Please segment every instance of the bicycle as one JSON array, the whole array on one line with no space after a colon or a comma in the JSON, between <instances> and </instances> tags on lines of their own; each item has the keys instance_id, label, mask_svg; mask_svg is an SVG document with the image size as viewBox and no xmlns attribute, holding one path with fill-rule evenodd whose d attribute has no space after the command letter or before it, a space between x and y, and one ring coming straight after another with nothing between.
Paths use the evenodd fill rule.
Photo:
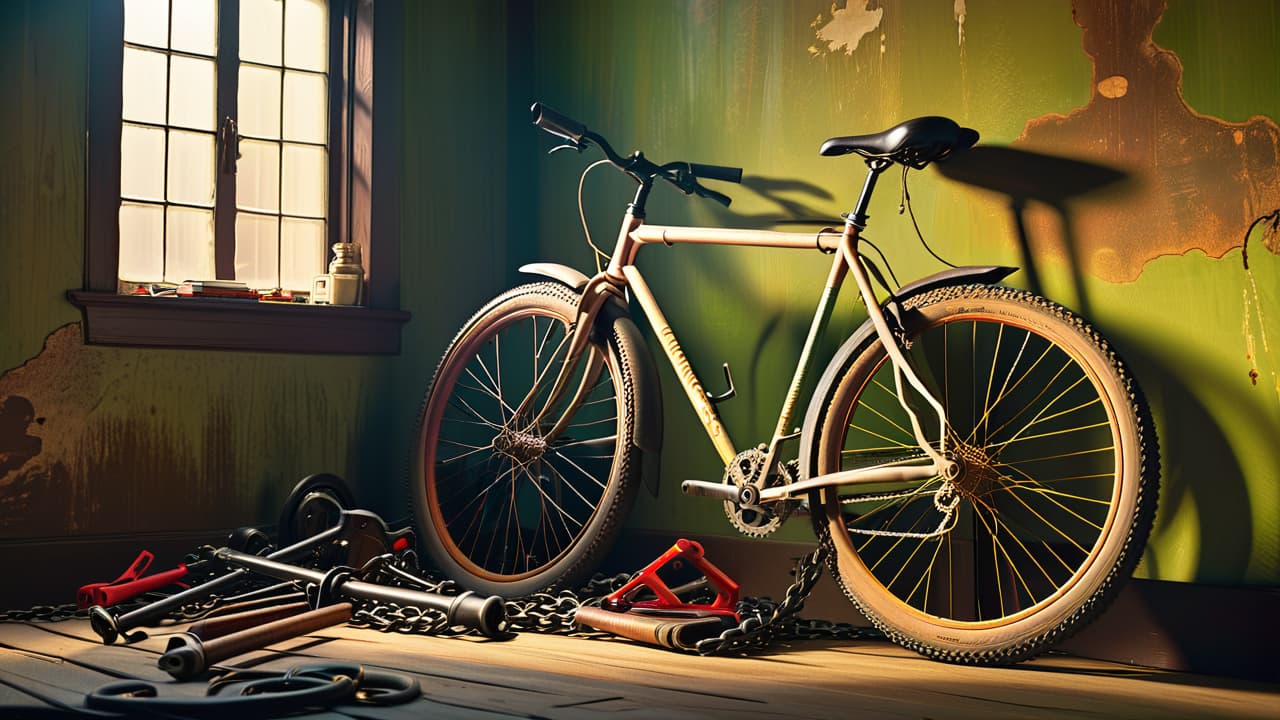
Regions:
<instances>
[{"instance_id":1,"label":"bicycle","mask_svg":"<svg viewBox=\"0 0 1280 720\"><path fill-rule=\"evenodd\" d=\"M831 138L820 147L822 156L859 154L869 168L859 198L841 228L808 233L649 225L644 206L657 178L728 206L729 198L698 181L741 182L741 169L680 161L657 165L639 152L624 157L583 124L535 102L532 122L575 151L594 146L638 184L606 267L590 277L565 265L538 263L520 268L543 279L498 295L469 320L445 351L422 406L412 486L415 513L428 556L446 576L483 593L517 595L582 582L611 546L641 482L653 483L661 444L661 396L653 359L629 312L628 293L640 308L726 469L720 482L684 481L683 493L721 500L733 526L751 536L766 536L799 509L808 509L833 575L850 600L888 637L931 658L977 664L1010 663L1035 655L1092 618L1133 571L1149 534L1159 483L1157 440L1141 390L1109 343L1073 312L1028 292L998 285L1016 267L955 267L893 289L879 265L863 251L868 205L880 175L894 165L917 170L976 144L978 133L941 117L916 118L876 134ZM726 364L727 393L714 397L705 391L635 262L641 247L686 243L809 250L832 254L829 273L770 441L741 451L719 420L717 405L736 392ZM815 366L814 353L846 276L852 275L869 319L837 350L816 383L800 428L791 429L803 381ZM794 459L783 448L794 440L800 446Z\"/></svg>"}]
</instances>

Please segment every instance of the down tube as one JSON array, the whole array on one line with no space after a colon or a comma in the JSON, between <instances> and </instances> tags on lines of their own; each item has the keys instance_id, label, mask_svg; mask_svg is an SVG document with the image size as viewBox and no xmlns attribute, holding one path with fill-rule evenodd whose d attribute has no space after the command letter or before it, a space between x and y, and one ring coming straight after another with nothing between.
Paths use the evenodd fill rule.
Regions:
<instances>
[{"instance_id":1,"label":"down tube","mask_svg":"<svg viewBox=\"0 0 1280 720\"><path fill-rule=\"evenodd\" d=\"M673 368L689 400L722 460L727 465L733 460L737 453L714 407L700 383L651 291L636 267L629 265L622 268L622 272L646 316Z\"/></svg>"}]
</instances>

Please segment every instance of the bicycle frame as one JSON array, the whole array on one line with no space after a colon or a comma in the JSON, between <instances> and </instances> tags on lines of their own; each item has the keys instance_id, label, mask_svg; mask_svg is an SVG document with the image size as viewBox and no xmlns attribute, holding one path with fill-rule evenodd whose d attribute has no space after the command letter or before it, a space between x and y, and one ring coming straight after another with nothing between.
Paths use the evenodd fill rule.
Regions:
<instances>
[{"instance_id":1,"label":"bicycle frame","mask_svg":"<svg viewBox=\"0 0 1280 720\"><path fill-rule=\"evenodd\" d=\"M587 343L595 318L608 296L630 289L647 318L690 403L720 457L727 466L739 453L725 430L715 406L690 365L675 334L635 262L641 248L651 244L702 244L823 251L835 255L767 450L764 467L772 469L782 443L801 434L789 431L804 378L812 371L814 347L827 326L845 276L851 272L875 330L893 365L898 401L909 416L921 457L817 476L760 490L687 480L684 491L748 504L797 498L814 489L840 485L920 481L940 476L949 482L960 474L958 465L946 457L946 419L944 409L908 363L876 297L864 263L857 250L860 233L866 222L866 208L877 177L884 168L872 165L855 211L847 215L842 233L827 228L816 233L805 233L652 225L645 225L635 202L627 209L609 265L585 284L569 349L552 390L535 424L559 401ZM937 417L939 432L938 448L926 438L916 413L905 399L903 379L927 400ZM561 417L547 437L555 437L602 367L597 353ZM533 390L520 406L525 409L533 399Z\"/></svg>"}]
</instances>

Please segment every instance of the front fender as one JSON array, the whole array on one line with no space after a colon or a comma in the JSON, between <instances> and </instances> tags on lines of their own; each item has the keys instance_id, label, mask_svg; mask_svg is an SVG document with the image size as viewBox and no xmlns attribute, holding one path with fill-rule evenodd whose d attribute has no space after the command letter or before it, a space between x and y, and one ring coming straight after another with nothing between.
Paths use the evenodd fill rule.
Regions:
<instances>
[{"instance_id":1,"label":"front fender","mask_svg":"<svg viewBox=\"0 0 1280 720\"><path fill-rule=\"evenodd\" d=\"M876 335L874 327L868 318L836 351L815 387L802 426L799 462L801 479L810 478L815 471L816 431L836 381L863 346ZM914 297L939 288L967 284L993 285L1019 269L1003 266L965 266L946 270L908 284L881 305L892 325L894 321L901 321L903 303Z\"/></svg>"},{"instance_id":2,"label":"front fender","mask_svg":"<svg viewBox=\"0 0 1280 720\"><path fill-rule=\"evenodd\" d=\"M628 307L620 298L614 297L606 304L598 317L597 324L607 327L610 323L619 335L621 348L628 354L629 364L634 374L635 410L633 444L636 448L642 482L655 498L659 491L661 449L663 442L662 396L659 378L653 358L640 331L630 316ZM555 263L532 263L520 267L521 272L544 276L565 284L580 292L591 278L571 267Z\"/></svg>"}]
</instances>

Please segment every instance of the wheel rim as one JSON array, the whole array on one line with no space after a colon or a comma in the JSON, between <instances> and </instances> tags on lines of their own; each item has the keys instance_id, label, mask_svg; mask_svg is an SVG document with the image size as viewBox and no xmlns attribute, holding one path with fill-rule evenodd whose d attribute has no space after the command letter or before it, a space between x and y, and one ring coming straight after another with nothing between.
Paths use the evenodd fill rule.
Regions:
<instances>
[{"instance_id":1,"label":"wheel rim","mask_svg":"<svg viewBox=\"0 0 1280 720\"><path fill-rule=\"evenodd\" d=\"M914 337L912 361L945 407L950 422L947 448L964 472L954 483L959 501L951 530L933 539L900 536L936 530L943 517L934 501L941 478L926 481L915 494L891 497L904 487L858 487L857 494L883 493L878 498L856 502L852 487L824 494L829 515L850 530L836 537L854 563L910 614L943 625L973 629L1003 626L1031 615L1067 593L1097 561L1115 520L1123 468L1122 443L1112 403L1100 382L1070 347L1007 317L979 313L948 317ZM856 467L857 451L887 454L917 451L907 415L895 396L892 366L881 356L859 386L835 399L844 434L827 447L840 447L839 464L828 450L823 471ZM921 400L911 403L926 427L932 414Z\"/></svg>"},{"instance_id":2,"label":"wheel rim","mask_svg":"<svg viewBox=\"0 0 1280 720\"><path fill-rule=\"evenodd\" d=\"M471 575L497 582L514 582L543 572L565 556L587 532L613 481L612 471L616 460L619 415L614 362L605 354L605 366L564 433L548 442L544 435L559 415L553 412L535 427L532 411L542 407L568 344L567 321L542 308L517 311L459 341L433 392L425 427L423 479L431 521L447 554ZM527 411L515 413L534 385L539 389ZM584 363L580 362L568 394L578 385ZM602 352L594 344L586 352Z\"/></svg>"}]
</instances>

